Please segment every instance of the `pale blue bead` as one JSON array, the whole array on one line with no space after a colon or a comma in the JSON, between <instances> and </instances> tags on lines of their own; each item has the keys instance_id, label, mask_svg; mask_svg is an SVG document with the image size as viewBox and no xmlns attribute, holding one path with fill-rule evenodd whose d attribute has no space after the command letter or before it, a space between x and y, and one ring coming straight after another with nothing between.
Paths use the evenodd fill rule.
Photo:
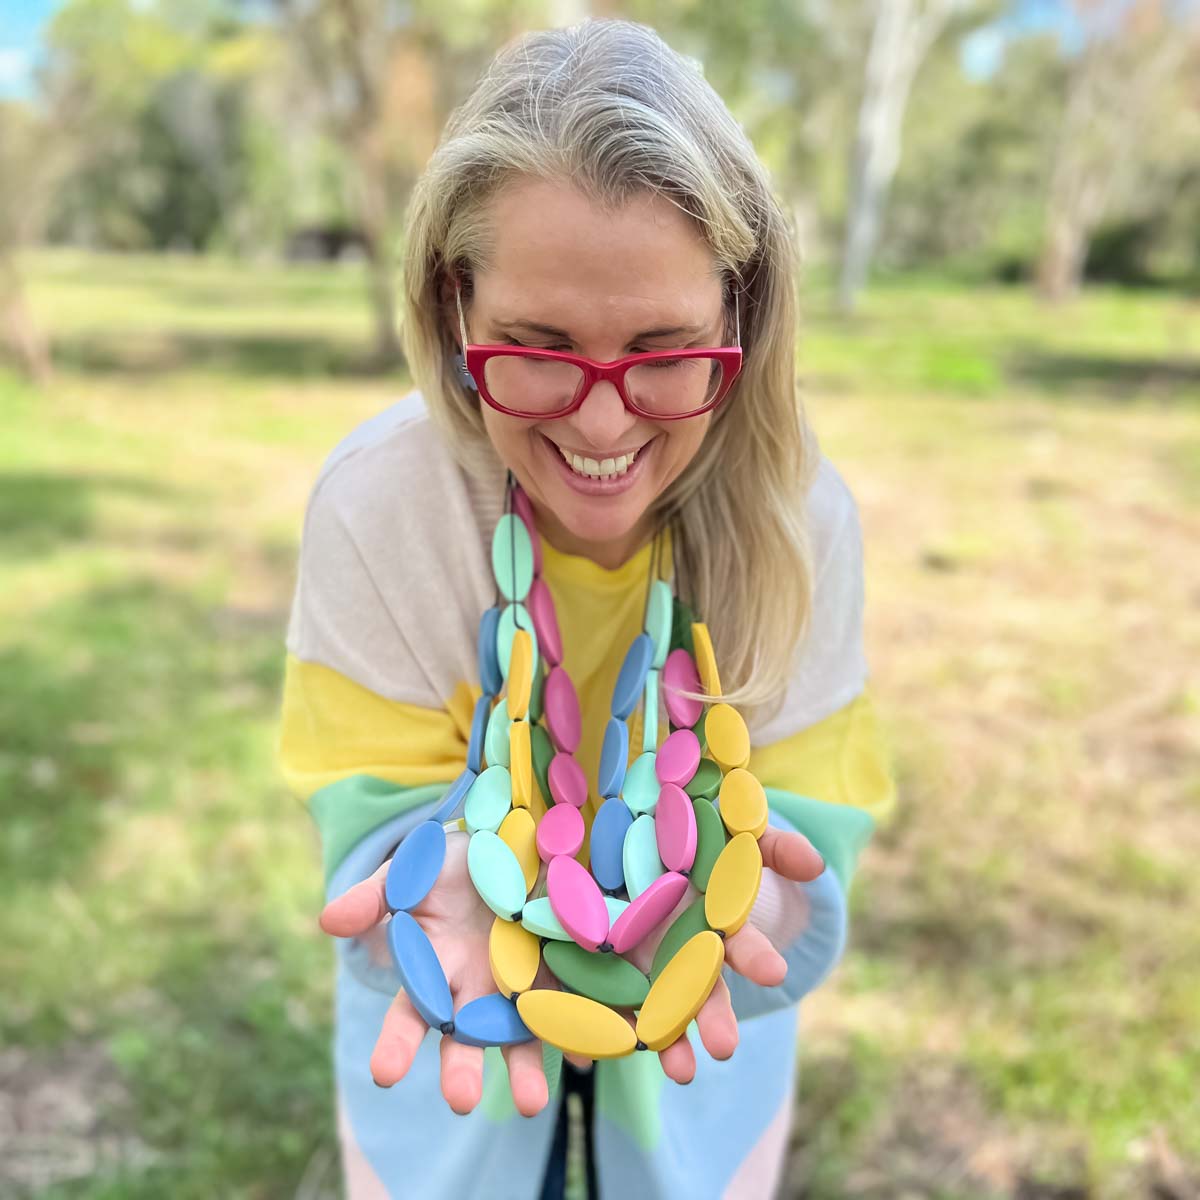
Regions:
<instances>
[{"instance_id":1,"label":"pale blue bead","mask_svg":"<svg viewBox=\"0 0 1200 1200\"><path fill-rule=\"evenodd\" d=\"M623 721L627 720L641 699L655 646L648 634L642 633L631 643L619 672L612 695L611 713L614 718Z\"/></svg>"},{"instance_id":2,"label":"pale blue bead","mask_svg":"<svg viewBox=\"0 0 1200 1200\"><path fill-rule=\"evenodd\" d=\"M624 884L623 849L626 834L634 818L625 803L619 796L604 801L597 810L592 826L589 847L592 874L602 888L611 891L619 890Z\"/></svg>"},{"instance_id":3,"label":"pale blue bead","mask_svg":"<svg viewBox=\"0 0 1200 1200\"><path fill-rule=\"evenodd\" d=\"M445 859L446 837L440 821L430 820L417 825L400 843L393 855L385 880L385 899L390 911L408 910L419 904L427 895L437 878Z\"/></svg>"},{"instance_id":4,"label":"pale blue bead","mask_svg":"<svg viewBox=\"0 0 1200 1200\"><path fill-rule=\"evenodd\" d=\"M432 945L424 931L408 912L400 911L393 915L388 925L388 940L394 964L406 994L421 1017L435 1030L451 1024L453 1020L453 1003L446 977Z\"/></svg>"},{"instance_id":5,"label":"pale blue bead","mask_svg":"<svg viewBox=\"0 0 1200 1200\"><path fill-rule=\"evenodd\" d=\"M492 543L492 565L495 578L502 595L508 600L522 602L526 599L533 579L534 561L532 543L525 522L516 513L506 513L500 517L495 528Z\"/></svg>"},{"instance_id":6,"label":"pale blue bead","mask_svg":"<svg viewBox=\"0 0 1200 1200\"><path fill-rule=\"evenodd\" d=\"M628 760L628 728L625 722L615 717L610 717L605 730L601 751L597 783L601 796L606 798L620 794Z\"/></svg>"},{"instance_id":7,"label":"pale blue bead","mask_svg":"<svg viewBox=\"0 0 1200 1200\"><path fill-rule=\"evenodd\" d=\"M482 1047L512 1045L532 1040L534 1036L521 1019L516 1006L510 998L495 992L474 999L461 1008L455 1016L454 1038L464 1044Z\"/></svg>"},{"instance_id":8,"label":"pale blue bead","mask_svg":"<svg viewBox=\"0 0 1200 1200\"><path fill-rule=\"evenodd\" d=\"M458 816L460 807L469 789L476 777L476 772L468 768L460 774L444 795L438 807L432 815L430 819L439 823L444 823Z\"/></svg>"},{"instance_id":9,"label":"pale blue bead","mask_svg":"<svg viewBox=\"0 0 1200 1200\"><path fill-rule=\"evenodd\" d=\"M467 765L470 770L477 772L481 769L485 735L495 696L486 692L479 697L474 709L467 756Z\"/></svg>"},{"instance_id":10,"label":"pale blue bead","mask_svg":"<svg viewBox=\"0 0 1200 1200\"><path fill-rule=\"evenodd\" d=\"M502 689L503 681L497 651L497 637L501 611L500 606L493 606L482 614L478 628L477 653L482 692L498 695Z\"/></svg>"}]
</instances>

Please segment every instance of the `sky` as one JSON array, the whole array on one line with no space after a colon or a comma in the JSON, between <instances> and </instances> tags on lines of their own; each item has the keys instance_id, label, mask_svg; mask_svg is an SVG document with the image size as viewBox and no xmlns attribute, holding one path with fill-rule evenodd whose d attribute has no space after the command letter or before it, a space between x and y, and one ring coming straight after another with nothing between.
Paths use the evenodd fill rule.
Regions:
<instances>
[{"instance_id":1,"label":"sky","mask_svg":"<svg viewBox=\"0 0 1200 1200\"><path fill-rule=\"evenodd\" d=\"M50 15L60 4L62 0L0 0L0 97L22 97L28 95L31 87L33 69L39 52L42 31Z\"/></svg>"}]
</instances>

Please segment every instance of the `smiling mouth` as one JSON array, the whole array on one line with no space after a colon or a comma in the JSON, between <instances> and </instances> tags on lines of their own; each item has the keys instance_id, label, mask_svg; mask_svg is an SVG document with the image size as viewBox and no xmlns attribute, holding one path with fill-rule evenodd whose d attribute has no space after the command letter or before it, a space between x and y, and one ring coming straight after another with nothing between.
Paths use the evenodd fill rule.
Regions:
<instances>
[{"instance_id":1,"label":"smiling mouth","mask_svg":"<svg viewBox=\"0 0 1200 1200\"><path fill-rule=\"evenodd\" d=\"M542 435L555 453L559 455L571 470L582 478L599 479L617 478L623 475L632 467L638 456L645 451L650 442L645 443L632 452L600 458L585 456L569 451Z\"/></svg>"}]
</instances>

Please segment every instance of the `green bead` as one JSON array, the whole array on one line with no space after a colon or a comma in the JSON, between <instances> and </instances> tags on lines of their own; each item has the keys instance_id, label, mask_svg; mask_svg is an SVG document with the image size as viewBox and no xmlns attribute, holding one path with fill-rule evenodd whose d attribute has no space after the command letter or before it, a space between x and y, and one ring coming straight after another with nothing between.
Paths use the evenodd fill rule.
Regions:
<instances>
[{"instance_id":1,"label":"green bead","mask_svg":"<svg viewBox=\"0 0 1200 1200\"><path fill-rule=\"evenodd\" d=\"M627 891L632 901L657 878L665 872L657 847L657 836L654 818L645 814L636 818L626 833L623 849L623 867Z\"/></svg>"},{"instance_id":2,"label":"green bead","mask_svg":"<svg viewBox=\"0 0 1200 1200\"><path fill-rule=\"evenodd\" d=\"M507 680L511 657L513 638L518 627L529 633L532 645L532 670L536 672L539 666L538 639L529 613L523 604L517 603L503 606L497 628L497 654L502 677Z\"/></svg>"},{"instance_id":3,"label":"green bead","mask_svg":"<svg viewBox=\"0 0 1200 1200\"><path fill-rule=\"evenodd\" d=\"M553 941L544 946L543 956L547 965L557 978L569 989L606 1005L629 1008L639 1007L649 991L649 980L634 964L615 954L589 952L573 942Z\"/></svg>"},{"instance_id":4,"label":"green bead","mask_svg":"<svg viewBox=\"0 0 1200 1200\"><path fill-rule=\"evenodd\" d=\"M541 725L533 725L531 729L531 744L534 772L542 798L548 806L552 802L548 781L549 765L556 753L553 743L546 729Z\"/></svg>"},{"instance_id":5,"label":"green bead","mask_svg":"<svg viewBox=\"0 0 1200 1200\"><path fill-rule=\"evenodd\" d=\"M695 652L691 629L691 625L695 621L695 617L688 605L676 597L673 602L673 618L670 650L682 647L694 658Z\"/></svg>"},{"instance_id":6,"label":"green bead","mask_svg":"<svg viewBox=\"0 0 1200 1200\"><path fill-rule=\"evenodd\" d=\"M510 766L509 729L513 720L508 716L506 704L502 701L495 705L489 718L485 733L484 750L486 760L489 766L498 765L506 767Z\"/></svg>"},{"instance_id":7,"label":"green bead","mask_svg":"<svg viewBox=\"0 0 1200 1200\"><path fill-rule=\"evenodd\" d=\"M543 714L543 702L545 674L540 663L534 672L529 706L528 719L532 723L540 720Z\"/></svg>"},{"instance_id":8,"label":"green bead","mask_svg":"<svg viewBox=\"0 0 1200 1200\"><path fill-rule=\"evenodd\" d=\"M533 577L534 563L532 544L527 527L522 519L515 513L506 513L497 522L492 541L492 563L494 575L502 595L509 601L524 601L530 589Z\"/></svg>"},{"instance_id":9,"label":"green bead","mask_svg":"<svg viewBox=\"0 0 1200 1200\"><path fill-rule=\"evenodd\" d=\"M674 955L692 936L709 928L706 921L704 897L700 896L681 912L671 924L655 952L651 966L650 977L651 981L655 980Z\"/></svg>"},{"instance_id":10,"label":"green bead","mask_svg":"<svg viewBox=\"0 0 1200 1200\"><path fill-rule=\"evenodd\" d=\"M697 845L695 857L689 875L692 885L702 892L706 890L713 867L726 843L726 833L723 821L711 801L705 798L697 798L692 801L697 823Z\"/></svg>"},{"instance_id":11,"label":"green bead","mask_svg":"<svg viewBox=\"0 0 1200 1200\"><path fill-rule=\"evenodd\" d=\"M706 721L709 710L707 705L702 711L700 716L695 725L691 727L697 738L700 744L701 753L703 754L707 748L707 739L705 729Z\"/></svg>"},{"instance_id":12,"label":"green bead","mask_svg":"<svg viewBox=\"0 0 1200 1200\"><path fill-rule=\"evenodd\" d=\"M711 800L717 796L723 779L723 775L719 766L715 761L709 758L701 758L697 772L689 782L685 785L684 789L693 799L700 798Z\"/></svg>"}]
</instances>

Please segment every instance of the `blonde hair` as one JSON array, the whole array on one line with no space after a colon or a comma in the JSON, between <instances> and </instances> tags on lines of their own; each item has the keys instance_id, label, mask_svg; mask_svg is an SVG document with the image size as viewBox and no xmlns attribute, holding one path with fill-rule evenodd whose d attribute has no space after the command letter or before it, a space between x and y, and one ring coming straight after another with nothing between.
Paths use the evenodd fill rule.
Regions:
<instances>
[{"instance_id":1,"label":"blonde hair","mask_svg":"<svg viewBox=\"0 0 1200 1200\"><path fill-rule=\"evenodd\" d=\"M495 460L475 392L462 385L454 369L453 277L463 275L466 304L472 272L489 263L488 201L500 187L521 177L568 181L598 204L616 207L646 189L665 197L693 219L725 281L726 311L732 336L733 290L739 295L744 367L733 388L716 412L697 455L648 510L656 525L671 521L677 586L712 635L726 701L744 710L778 712L796 649L809 634L813 571L805 497L821 458L817 440L806 420L795 371L798 254L793 229L748 138L694 62L671 49L653 29L627 20L589 19L570 27L528 33L503 46L466 100L453 113L409 201L403 311L404 346L415 383L460 462L469 467L481 452Z\"/></svg>"}]
</instances>

